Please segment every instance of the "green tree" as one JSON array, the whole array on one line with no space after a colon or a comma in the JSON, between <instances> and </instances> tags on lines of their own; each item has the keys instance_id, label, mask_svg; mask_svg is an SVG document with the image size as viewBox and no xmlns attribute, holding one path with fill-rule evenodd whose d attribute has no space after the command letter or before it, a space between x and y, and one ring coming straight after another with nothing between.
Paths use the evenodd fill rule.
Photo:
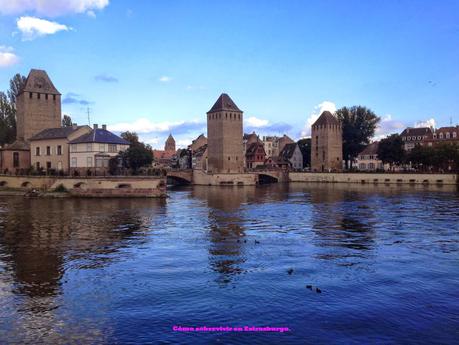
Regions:
<instances>
[{"instance_id":1,"label":"green tree","mask_svg":"<svg viewBox=\"0 0 459 345\"><path fill-rule=\"evenodd\" d=\"M132 144L140 143L139 142L139 138L137 134L138 133L127 131L126 132L122 132L120 135L122 138L128 141Z\"/></svg>"},{"instance_id":2,"label":"green tree","mask_svg":"<svg viewBox=\"0 0 459 345\"><path fill-rule=\"evenodd\" d=\"M121 154L123 165L126 169L127 168L131 169L133 174L137 174L139 168L146 166L150 166L153 160L153 154L151 146L143 143L139 141L138 135L134 132L127 131L122 133L121 132L121 137L126 140L130 142L130 147L125 151Z\"/></svg>"},{"instance_id":3,"label":"green tree","mask_svg":"<svg viewBox=\"0 0 459 345\"><path fill-rule=\"evenodd\" d=\"M346 168L352 168L352 162L363 149L369 144L371 139L374 135L376 127L380 119L372 110L363 106L353 106L351 107L344 107L337 110L336 115L342 124L343 136L343 157L346 163Z\"/></svg>"},{"instance_id":4,"label":"green tree","mask_svg":"<svg viewBox=\"0 0 459 345\"><path fill-rule=\"evenodd\" d=\"M400 164L404 162L405 158L405 152L403 148L403 142L401 137L397 134L393 134L384 139L381 140L378 146L378 150L377 154L379 159L384 163L388 163L392 167L393 164Z\"/></svg>"},{"instance_id":5,"label":"green tree","mask_svg":"<svg viewBox=\"0 0 459 345\"><path fill-rule=\"evenodd\" d=\"M71 117L68 115L64 114L63 118L62 119L62 127L71 127L73 124Z\"/></svg>"},{"instance_id":6,"label":"green tree","mask_svg":"<svg viewBox=\"0 0 459 345\"><path fill-rule=\"evenodd\" d=\"M309 166L310 166L311 160L311 138L303 138L305 139L301 139L298 141L298 145L301 151L303 158L303 168Z\"/></svg>"},{"instance_id":7,"label":"green tree","mask_svg":"<svg viewBox=\"0 0 459 345\"><path fill-rule=\"evenodd\" d=\"M11 143L16 139L16 97L19 92L23 87L25 83L26 79L25 77L20 75L21 74L16 74L10 81L10 88L5 92L0 92L0 145Z\"/></svg>"},{"instance_id":8,"label":"green tree","mask_svg":"<svg viewBox=\"0 0 459 345\"><path fill-rule=\"evenodd\" d=\"M435 153L433 148L426 146L417 145L406 155L406 161L410 162L415 169L422 170L426 170L433 165L433 161Z\"/></svg>"}]
</instances>

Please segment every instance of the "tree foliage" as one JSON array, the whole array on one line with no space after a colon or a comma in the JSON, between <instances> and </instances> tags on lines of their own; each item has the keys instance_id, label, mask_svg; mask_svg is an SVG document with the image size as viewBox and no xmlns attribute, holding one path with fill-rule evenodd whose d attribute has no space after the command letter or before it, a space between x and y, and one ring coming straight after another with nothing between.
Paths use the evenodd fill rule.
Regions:
<instances>
[{"instance_id":1,"label":"tree foliage","mask_svg":"<svg viewBox=\"0 0 459 345\"><path fill-rule=\"evenodd\" d=\"M25 85L26 78L17 73L10 81L10 88L5 92L0 92L0 145L8 144L13 142L16 138L16 96L21 89Z\"/></svg>"},{"instance_id":2,"label":"tree foliage","mask_svg":"<svg viewBox=\"0 0 459 345\"><path fill-rule=\"evenodd\" d=\"M311 165L311 138L303 138L305 139L301 139L298 141L298 145L301 151L303 158L303 168Z\"/></svg>"},{"instance_id":3,"label":"tree foliage","mask_svg":"<svg viewBox=\"0 0 459 345\"><path fill-rule=\"evenodd\" d=\"M132 144L140 143L139 142L139 138L137 134L138 133L127 131L123 132L120 135L122 138L128 141Z\"/></svg>"},{"instance_id":4,"label":"tree foliage","mask_svg":"<svg viewBox=\"0 0 459 345\"><path fill-rule=\"evenodd\" d=\"M63 118L62 119L62 127L71 127L73 124L71 117L68 115L64 114Z\"/></svg>"},{"instance_id":5,"label":"tree foliage","mask_svg":"<svg viewBox=\"0 0 459 345\"><path fill-rule=\"evenodd\" d=\"M342 124L343 136L343 157L346 162L346 165L349 169L349 162L351 162L351 168L352 166L352 162L357 156L369 143L375 132L378 123L381 119L371 110L363 106L354 106L350 107L344 107L337 110L336 115Z\"/></svg>"},{"instance_id":6,"label":"tree foliage","mask_svg":"<svg viewBox=\"0 0 459 345\"><path fill-rule=\"evenodd\" d=\"M401 137L397 134L393 134L384 139L381 140L378 146L378 157L383 163L387 163L391 165L396 164L400 164L404 162L405 156L405 152L403 148L403 142Z\"/></svg>"},{"instance_id":7,"label":"tree foliage","mask_svg":"<svg viewBox=\"0 0 459 345\"><path fill-rule=\"evenodd\" d=\"M407 162L411 163L412 166L418 170L423 171L429 171L433 170L442 171L458 171L459 167L459 146L456 144L441 143L432 147L416 145L409 153L407 157Z\"/></svg>"},{"instance_id":8,"label":"tree foliage","mask_svg":"<svg viewBox=\"0 0 459 345\"><path fill-rule=\"evenodd\" d=\"M132 170L132 174L136 174L141 167L150 166L153 160L153 154L151 146L140 142L138 136L135 132L130 132L129 131L121 133L121 137L126 140L130 142L130 147L125 151L121 153L122 162L124 167Z\"/></svg>"}]
</instances>

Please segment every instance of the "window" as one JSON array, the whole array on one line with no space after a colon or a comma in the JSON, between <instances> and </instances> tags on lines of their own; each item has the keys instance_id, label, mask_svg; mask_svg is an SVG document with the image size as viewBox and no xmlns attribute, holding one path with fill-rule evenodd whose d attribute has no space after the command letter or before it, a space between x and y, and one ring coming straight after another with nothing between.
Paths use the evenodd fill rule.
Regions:
<instances>
[{"instance_id":1,"label":"window","mask_svg":"<svg viewBox=\"0 0 459 345\"><path fill-rule=\"evenodd\" d=\"M46 148L46 155L49 156L51 155L51 148L52 147L48 146Z\"/></svg>"},{"instance_id":2,"label":"window","mask_svg":"<svg viewBox=\"0 0 459 345\"><path fill-rule=\"evenodd\" d=\"M62 147L63 146L59 145L57 147L57 155L62 155Z\"/></svg>"},{"instance_id":3,"label":"window","mask_svg":"<svg viewBox=\"0 0 459 345\"><path fill-rule=\"evenodd\" d=\"M62 169L62 161L59 161L57 166L59 171L63 170Z\"/></svg>"},{"instance_id":4,"label":"window","mask_svg":"<svg viewBox=\"0 0 459 345\"><path fill-rule=\"evenodd\" d=\"M40 93L37 93L37 97L39 100L41 96Z\"/></svg>"},{"instance_id":5,"label":"window","mask_svg":"<svg viewBox=\"0 0 459 345\"><path fill-rule=\"evenodd\" d=\"M87 143L86 146L86 151L91 152L92 150L92 143Z\"/></svg>"},{"instance_id":6,"label":"window","mask_svg":"<svg viewBox=\"0 0 459 345\"><path fill-rule=\"evenodd\" d=\"M439 136L440 139L443 139L443 133L440 133Z\"/></svg>"},{"instance_id":7,"label":"window","mask_svg":"<svg viewBox=\"0 0 459 345\"><path fill-rule=\"evenodd\" d=\"M47 169L51 169L51 162L47 161L49 162L46 162L46 167Z\"/></svg>"},{"instance_id":8,"label":"window","mask_svg":"<svg viewBox=\"0 0 459 345\"><path fill-rule=\"evenodd\" d=\"M87 157L87 167L92 167L92 157Z\"/></svg>"},{"instance_id":9,"label":"window","mask_svg":"<svg viewBox=\"0 0 459 345\"><path fill-rule=\"evenodd\" d=\"M453 138L456 138L457 137L457 133L455 132L453 132L452 135Z\"/></svg>"},{"instance_id":10,"label":"window","mask_svg":"<svg viewBox=\"0 0 459 345\"><path fill-rule=\"evenodd\" d=\"M72 157L71 160L71 167L77 167L77 157Z\"/></svg>"},{"instance_id":11,"label":"window","mask_svg":"<svg viewBox=\"0 0 459 345\"><path fill-rule=\"evenodd\" d=\"M36 169L39 170L40 170L40 162L36 162Z\"/></svg>"},{"instance_id":12,"label":"window","mask_svg":"<svg viewBox=\"0 0 459 345\"><path fill-rule=\"evenodd\" d=\"M449 139L450 137L450 133L448 132L446 132L446 138Z\"/></svg>"},{"instance_id":13,"label":"window","mask_svg":"<svg viewBox=\"0 0 459 345\"><path fill-rule=\"evenodd\" d=\"M101 152L105 152L105 144L99 144L99 151Z\"/></svg>"},{"instance_id":14,"label":"window","mask_svg":"<svg viewBox=\"0 0 459 345\"><path fill-rule=\"evenodd\" d=\"M77 152L77 144L71 144L70 147L70 152Z\"/></svg>"},{"instance_id":15,"label":"window","mask_svg":"<svg viewBox=\"0 0 459 345\"><path fill-rule=\"evenodd\" d=\"M19 168L19 152L13 152L13 167L17 168L18 166Z\"/></svg>"},{"instance_id":16,"label":"window","mask_svg":"<svg viewBox=\"0 0 459 345\"><path fill-rule=\"evenodd\" d=\"M108 144L108 152L112 153L116 153L117 151L116 144Z\"/></svg>"},{"instance_id":17,"label":"window","mask_svg":"<svg viewBox=\"0 0 459 345\"><path fill-rule=\"evenodd\" d=\"M230 160L230 156L228 156L228 162Z\"/></svg>"},{"instance_id":18,"label":"window","mask_svg":"<svg viewBox=\"0 0 459 345\"><path fill-rule=\"evenodd\" d=\"M40 147L36 147L36 156L40 156Z\"/></svg>"},{"instance_id":19,"label":"window","mask_svg":"<svg viewBox=\"0 0 459 345\"><path fill-rule=\"evenodd\" d=\"M48 94L45 94L45 99L48 100Z\"/></svg>"},{"instance_id":20,"label":"window","mask_svg":"<svg viewBox=\"0 0 459 345\"><path fill-rule=\"evenodd\" d=\"M55 102L56 99L56 95L53 95L53 99Z\"/></svg>"},{"instance_id":21,"label":"window","mask_svg":"<svg viewBox=\"0 0 459 345\"><path fill-rule=\"evenodd\" d=\"M410 141L411 139L411 137L409 135L407 138L407 141Z\"/></svg>"},{"instance_id":22,"label":"window","mask_svg":"<svg viewBox=\"0 0 459 345\"><path fill-rule=\"evenodd\" d=\"M31 92L29 92L29 98L32 99L33 97L33 93Z\"/></svg>"}]
</instances>

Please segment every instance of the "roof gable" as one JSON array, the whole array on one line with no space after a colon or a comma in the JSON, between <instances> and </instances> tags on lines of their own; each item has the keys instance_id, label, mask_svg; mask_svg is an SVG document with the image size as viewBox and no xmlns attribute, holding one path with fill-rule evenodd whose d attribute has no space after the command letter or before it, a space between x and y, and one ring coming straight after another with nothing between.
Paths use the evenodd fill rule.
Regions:
<instances>
[{"instance_id":1,"label":"roof gable","mask_svg":"<svg viewBox=\"0 0 459 345\"><path fill-rule=\"evenodd\" d=\"M96 128L92 130L88 133L81 136L69 142L73 144L80 143L106 143L110 144L131 145L128 141L120 137L105 129Z\"/></svg>"},{"instance_id":2,"label":"roof gable","mask_svg":"<svg viewBox=\"0 0 459 345\"><path fill-rule=\"evenodd\" d=\"M217 100L213 106L208 112L209 113L217 112L222 111L231 111L242 112L233 101L226 93L224 93L220 95L220 96Z\"/></svg>"},{"instance_id":3,"label":"roof gable","mask_svg":"<svg viewBox=\"0 0 459 345\"><path fill-rule=\"evenodd\" d=\"M330 125L328 124L338 125L340 124L339 120L332 114L328 111L324 111L319 117L313 124L313 126L322 125Z\"/></svg>"},{"instance_id":4,"label":"roof gable","mask_svg":"<svg viewBox=\"0 0 459 345\"><path fill-rule=\"evenodd\" d=\"M46 71L42 70L35 69L31 69L25 83L23 88L21 89L19 93L26 92L33 92L51 94L60 95L59 91L55 87L49 77Z\"/></svg>"}]
</instances>

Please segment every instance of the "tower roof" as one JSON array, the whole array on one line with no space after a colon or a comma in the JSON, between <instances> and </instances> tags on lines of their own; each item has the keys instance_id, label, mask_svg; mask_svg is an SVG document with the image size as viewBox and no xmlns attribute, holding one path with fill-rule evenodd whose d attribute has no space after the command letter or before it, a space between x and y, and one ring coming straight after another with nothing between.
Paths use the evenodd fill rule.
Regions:
<instances>
[{"instance_id":1,"label":"tower roof","mask_svg":"<svg viewBox=\"0 0 459 345\"><path fill-rule=\"evenodd\" d=\"M175 142L175 140L172 135L173 134L169 134L168 138L167 138L166 142L170 142L171 141Z\"/></svg>"},{"instance_id":2,"label":"tower roof","mask_svg":"<svg viewBox=\"0 0 459 345\"><path fill-rule=\"evenodd\" d=\"M326 125L330 124L339 125L340 123L338 119L328 111L324 111L314 123L313 126L320 125Z\"/></svg>"},{"instance_id":3,"label":"tower roof","mask_svg":"<svg viewBox=\"0 0 459 345\"><path fill-rule=\"evenodd\" d=\"M233 111L242 112L233 101L229 96L228 94L224 93L222 93L213 106L208 112L209 113L223 111Z\"/></svg>"},{"instance_id":4,"label":"tower roof","mask_svg":"<svg viewBox=\"0 0 459 345\"><path fill-rule=\"evenodd\" d=\"M60 95L59 91L55 87L46 72L47 71L35 69L31 69L27 78L24 86L19 93L26 92L34 92L51 94Z\"/></svg>"}]
</instances>

